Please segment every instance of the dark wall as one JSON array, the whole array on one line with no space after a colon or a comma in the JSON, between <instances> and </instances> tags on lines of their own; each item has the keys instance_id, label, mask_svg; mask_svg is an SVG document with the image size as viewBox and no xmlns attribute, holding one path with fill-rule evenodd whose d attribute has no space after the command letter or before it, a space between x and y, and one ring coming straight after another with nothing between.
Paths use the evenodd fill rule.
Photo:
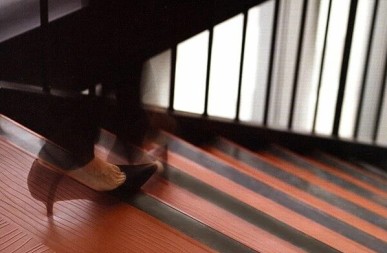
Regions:
<instances>
[{"instance_id":1,"label":"dark wall","mask_svg":"<svg viewBox=\"0 0 387 253\"><path fill-rule=\"evenodd\" d=\"M49 23L47 33L43 33L40 29L35 29L0 44L0 78L3 80L34 84L41 84L43 76L47 77L48 82L52 87L80 90L93 84L110 79L119 72L126 72L126 66L135 63L141 64L143 60L173 46L178 42L182 41L212 26L241 12L245 9L263 1L261 0L212 0L156 0L128 1L118 0L114 1L100 0L92 0L86 8Z\"/></svg>"}]
</instances>

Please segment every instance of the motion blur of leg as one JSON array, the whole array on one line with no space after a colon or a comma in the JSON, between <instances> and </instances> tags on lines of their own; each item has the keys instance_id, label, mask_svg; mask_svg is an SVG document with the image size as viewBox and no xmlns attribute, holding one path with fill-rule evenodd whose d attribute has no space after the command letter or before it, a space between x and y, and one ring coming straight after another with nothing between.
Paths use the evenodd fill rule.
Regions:
<instances>
[{"instance_id":1,"label":"motion blur of leg","mask_svg":"<svg viewBox=\"0 0 387 253\"><path fill-rule=\"evenodd\" d=\"M121 141L126 144L135 144L140 145L148 128L148 122L140 102L140 90L142 62L148 56L144 53L148 50L144 42L149 40L152 17L151 12L156 4L139 1L131 1L119 0L115 1L101 0L90 0L89 5L89 21L84 24L83 30L93 43L80 46L88 49L81 53L85 59L83 69L88 70L84 73L92 73L90 82L100 82L104 85L110 85L115 90L116 104L116 110L107 113L109 117L100 117L104 109L95 97L81 102L57 122L54 133L50 138L74 155L76 163L61 167L68 168L67 174L93 189L100 191L109 191L121 186L134 191L151 176L161 165L156 163L134 166L117 166L106 162L94 157L94 142L98 136L98 128L101 122L112 125ZM83 75L78 78L83 81ZM60 157L55 159L61 161Z\"/></svg>"},{"instance_id":2,"label":"motion blur of leg","mask_svg":"<svg viewBox=\"0 0 387 253\"><path fill-rule=\"evenodd\" d=\"M54 150L50 150L48 145L44 146L40 153L41 160L55 160L65 172L69 176L83 184L97 191L110 191L122 186L131 191L137 191L161 165L158 163L150 163L146 164L118 166L102 160L94 156L94 144L98 136L101 119L102 104L99 98L87 97L74 103L64 112L61 105L55 106L51 106L49 114L55 116L59 120L50 127L52 130L48 137L66 150L71 154L71 162L66 162L60 154ZM120 124L131 124L130 120L127 117L126 120L120 116ZM121 127L127 131L130 130L125 127ZM122 133L121 136L126 136Z\"/></svg>"}]
</instances>

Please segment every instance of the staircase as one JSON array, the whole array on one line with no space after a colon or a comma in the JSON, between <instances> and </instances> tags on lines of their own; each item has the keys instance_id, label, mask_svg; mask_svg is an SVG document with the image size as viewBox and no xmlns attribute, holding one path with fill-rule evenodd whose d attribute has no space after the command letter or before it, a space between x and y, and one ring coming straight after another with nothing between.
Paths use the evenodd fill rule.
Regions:
<instances>
[{"instance_id":1,"label":"staircase","mask_svg":"<svg viewBox=\"0 0 387 253\"><path fill-rule=\"evenodd\" d=\"M266 86L263 124L259 126L241 123L240 113L243 64L238 66L239 74L236 114L233 119L219 119L208 114L211 67L211 52L217 25L238 14L243 13L241 63L243 58L250 8L267 1L255 0L148 0L136 3L128 1L81 1L83 7L56 20L49 19L48 0L40 0L40 26L0 43L0 216L0 252L387 252L387 198L386 149L375 145L381 122L383 95L377 101L374 134L371 144L357 143L357 133L352 140L340 139L338 128L340 124L353 33L359 1L351 0L340 76L339 91L331 136L318 137L314 128L305 135L294 130L293 121L303 45L303 33L309 1L303 0L294 81L292 87L287 128L278 131L268 121L275 54L277 24L284 1L275 1L269 60L268 80L262 82ZM79 93L100 83L107 85L126 75L132 75L126 87L138 87L141 67L144 60L170 48L169 104L162 108L149 108L148 112L161 131L141 147L136 147L128 154L113 132L124 124L119 115L132 112L139 105L128 106L129 97L120 102L109 97L103 98L103 126L111 131L103 130L95 148L96 156L117 164L128 164L157 159L165 165L137 194L96 192L66 176L61 168L74 161L72 155L41 135L50 136L50 123L55 123L63 115L48 116L52 105L59 103L68 114L74 112L78 102L87 98ZM194 115L179 111L174 102L179 43L207 29L209 36L203 113ZM364 81L358 104L359 119L366 88ZM384 94L387 62L381 79L380 94ZM373 19L377 17L379 1L375 1ZM325 36L328 37L329 14L328 10ZM364 75L371 71L365 63ZM370 35L368 57L373 39ZM319 73L323 74L323 60ZM374 20L370 30L376 26Z\"/></svg>"},{"instance_id":2,"label":"staircase","mask_svg":"<svg viewBox=\"0 0 387 253\"><path fill-rule=\"evenodd\" d=\"M159 172L134 196L123 193L113 195L94 191L63 175L59 163L71 160L71 156L48 140L4 116L0 116L0 186L1 190L0 233L0 252L387 252L387 174L366 161L356 162L342 159L317 149L313 150L296 151L274 143L263 146L256 150L248 149L228 139L219 136L195 145L171 133L161 131L157 137L138 148L134 147L132 156L125 154L114 134L101 129L101 136L95 147L96 156L117 164L127 164L159 158L164 164L164 170ZM47 156L40 166L36 166L36 159L44 146L49 148L56 156ZM50 199L54 204L53 215L47 215L46 206ZM61 162L52 158L61 157Z\"/></svg>"}]
</instances>

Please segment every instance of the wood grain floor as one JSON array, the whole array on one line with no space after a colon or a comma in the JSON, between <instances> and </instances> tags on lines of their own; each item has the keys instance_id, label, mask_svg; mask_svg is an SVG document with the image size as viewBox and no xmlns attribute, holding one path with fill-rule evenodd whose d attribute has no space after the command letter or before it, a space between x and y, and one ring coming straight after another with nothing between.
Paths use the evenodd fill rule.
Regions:
<instances>
[{"instance_id":1,"label":"wood grain floor","mask_svg":"<svg viewBox=\"0 0 387 253\"><path fill-rule=\"evenodd\" d=\"M168 133L161 133L159 138L147 146L135 151L136 156L129 158L117 144L115 136L105 131L101 131L101 138L94 148L96 156L117 164L125 164L153 159L146 153L154 148L167 147L159 158L164 164L164 169L152 177L136 195L114 194L96 192L64 175L56 158L71 159L65 151L55 148L55 158L36 161L44 146L56 147L55 145L4 116L0 116L0 252L320 252L387 252L387 179L348 161L317 152L310 156L296 153L281 147L274 146L258 153L221 138L204 147L196 147ZM53 202L52 214L46 213Z\"/></svg>"}]
</instances>

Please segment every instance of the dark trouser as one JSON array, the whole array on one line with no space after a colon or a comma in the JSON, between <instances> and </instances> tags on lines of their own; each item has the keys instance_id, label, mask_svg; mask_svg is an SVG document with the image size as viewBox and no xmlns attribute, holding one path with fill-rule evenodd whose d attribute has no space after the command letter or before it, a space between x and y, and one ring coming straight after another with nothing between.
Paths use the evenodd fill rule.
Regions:
<instances>
[{"instance_id":1,"label":"dark trouser","mask_svg":"<svg viewBox=\"0 0 387 253\"><path fill-rule=\"evenodd\" d=\"M95 98L88 97L84 99L72 101L65 105L58 103L50 103L50 107L46 113L47 120L41 123L47 132L43 134L51 141L65 150L66 155L64 156L64 152L60 151L51 144L45 144L39 155L42 159L52 161L64 169L73 169L84 165L94 158L94 143L98 137L101 112L101 107Z\"/></svg>"},{"instance_id":2,"label":"dark trouser","mask_svg":"<svg viewBox=\"0 0 387 253\"><path fill-rule=\"evenodd\" d=\"M87 164L94 156L94 142L97 140L100 127L109 126L117 135L121 142L140 145L148 129L148 120L141 106L140 93L141 64L134 64L128 67L123 71L116 72L108 80L103 83L105 87L111 87L116 96L115 105L108 107L104 97L95 97L89 96L69 101L64 99L64 104L57 102L53 102L46 105L44 109L48 120L41 124L49 124L45 128L49 130L45 136L71 153L76 161L76 165L66 166L68 170L74 168ZM127 155L131 155L129 151Z\"/></svg>"},{"instance_id":3,"label":"dark trouser","mask_svg":"<svg viewBox=\"0 0 387 253\"><path fill-rule=\"evenodd\" d=\"M78 111L72 111L68 117L63 119L59 126L58 132L56 133L54 138L66 149L76 156L81 163L86 163L94 157L94 143L98 136L100 121L101 111L100 107L96 101L96 99L87 99L83 101L74 109Z\"/></svg>"}]
</instances>

